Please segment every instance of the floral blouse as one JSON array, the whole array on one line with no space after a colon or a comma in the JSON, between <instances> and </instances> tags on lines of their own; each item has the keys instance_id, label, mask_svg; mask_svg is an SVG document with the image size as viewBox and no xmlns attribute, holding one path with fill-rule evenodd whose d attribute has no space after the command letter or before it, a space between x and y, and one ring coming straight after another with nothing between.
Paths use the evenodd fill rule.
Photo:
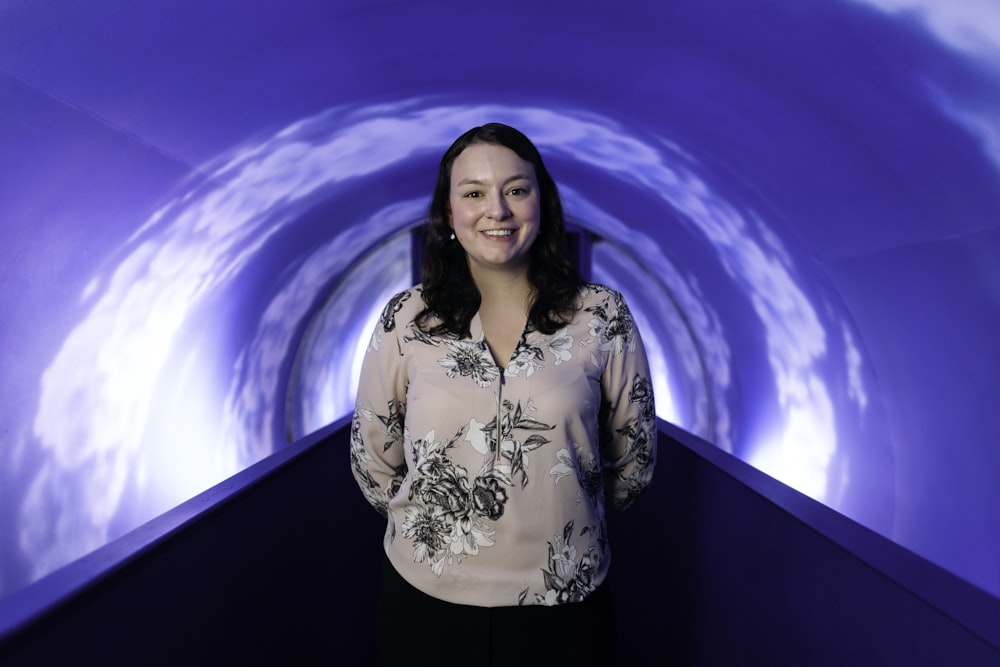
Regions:
<instances>
[{"instance_id":1,"label":"floral blouse","mask_svg":"<svg viewBox=\"0 0 1000 667\"><path fill-rule=\"evenodd\" d=\"M351 436L352 471L367 500L388 519L383 548L395 569L417 589L445 601L476 606L553 605L582 600L605 579L610 560L605 517L605 499L618 509L628 507L652 480L656 444L654 402L646 355L627 305L619 293L595 283L581 289L581 307L571 323L551 336L526 328L506 368L497 366L485 341L478 313L470 322L470 338L430 336L412 322L424 306L419 285L393 297L385 308L364 357Z\"/></svg>"}]
</instances>

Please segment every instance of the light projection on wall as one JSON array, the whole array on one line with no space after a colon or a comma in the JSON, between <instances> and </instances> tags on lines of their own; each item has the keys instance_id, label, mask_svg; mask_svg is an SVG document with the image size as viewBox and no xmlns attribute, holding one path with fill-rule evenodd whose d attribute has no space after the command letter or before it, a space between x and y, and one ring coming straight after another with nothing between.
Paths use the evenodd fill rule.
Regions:
<instances>
[{"instance_id":1,"label":"light projection on wall","mask_svg":"<svg viewBox=\"0 0 1000 667\"><path fill-rule=\"evenodd\" d=\"M421 220L428 200L411 197L370 210L347 210L334 202L394 169L433 176L433 157L456 135L487 118L502 118L524 129L544 148L556 172L564 163L591 172L595 182L618 180L649 200L648 214L669 232L673 248L698 244L703 271L724 269L730 299L747 299L761 323L779 407L769 440L757 439L747 454L767 464L765 469L826 503L831 501L828 466L838 447L835 409L845 413L841 422L858 421L856 404L834 405L824 379L836 375L859 382L843 356L819 372L829 337L840 337L848 325L828 296L817 295L831 322L823 324L793 262L764 218L714 191L695 171L698 165L663 140L656 146L629 136L609 119L536 108L460 106L423 108L415 99L395 109L336 110L299 122L207 169L209 178L183 189L139 228L122 249L120 260L88 284L82 296L90 311L67 338L44 376L34 433L45 454L22 509L20 543L38 575L104 542L121 511L148 518L285 445L351 412L359 354L386 299L411 281L410 244L405 230ZM569 184L562 190L568 215L601 239L594 250L594 278L618 286L634 307L658 372L658 414L732 451L728 334L700 287L695 268L684 274L639 223L618 218ZM271 294L252 332L233 331L226 313L240 310L247 281ZM269 270L278 262L287 267L277 276Z\"/></svg>"},{"instance_id":2,"label":"light projection on wall","mask_svg":"<svg viewBox=\"0 0 1000 667\"><path fill-rule=\"evenodd\" d=\"M996 308L1000 247L1000 75L996 13L987 3L818 0L808 10L734 0L722 11L697 3L651 3L635 16L589 1L574 6L574 30L503 61L528 74L502 85L476 76L495 64L465 23L483 7L429 19L430 3L393 3L391 12L359 9L364 3L296 3L296 14L267 3L234 17L227 37L198 12L152 21L143 6L35 10L23 6L0 21L0 244L3 440L0 456L0 595L23 586L351 411L360 355L384 302L411 281L410 233L423 219L439 156L454 137L472 126L496 119L520 127L540 146L557 181L571 222L593 237L592 277L622 290L633 308L656 371L657 414L994 593L1000 594L1000 541L990 522L1000 507L994 481L1000 462L989 445L1000 426L988 394L996 392L1000 317ZM535 18L563 25L566 7L531 5ZM512 11L489 25L499 35L519 25ZM359 37L390 31L376 53ZM247 59L218 59L219 42ZM427 25L412 35L393 26Z\"/></svg>"}]
</instances>

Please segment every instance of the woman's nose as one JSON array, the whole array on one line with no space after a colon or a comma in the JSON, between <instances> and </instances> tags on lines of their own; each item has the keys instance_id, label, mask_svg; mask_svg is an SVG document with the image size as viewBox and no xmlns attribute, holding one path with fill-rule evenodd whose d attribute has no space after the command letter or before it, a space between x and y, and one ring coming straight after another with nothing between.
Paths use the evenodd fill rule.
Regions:
<instances>
[{"instance_id":1,"label":"woman's nose","mask_svg":"<svg viewBox=\"0 0 1000 667\"><path fill-rule=\"evenodd\" d=\"M510 215L510 210L505 199L502 195L500 196L492 197L487 211L487 215L492 218L498 220L502 220Z\"/></svg>"}]
</instances>

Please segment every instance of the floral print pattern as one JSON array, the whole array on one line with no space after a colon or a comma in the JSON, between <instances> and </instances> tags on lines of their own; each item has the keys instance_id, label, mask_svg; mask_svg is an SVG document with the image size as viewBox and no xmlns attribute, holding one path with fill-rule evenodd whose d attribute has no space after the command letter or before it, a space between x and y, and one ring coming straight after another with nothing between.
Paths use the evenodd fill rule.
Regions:
<instances>
[{"instance_id":1,"label":"floral print pattern","mask_svg":"<svg viewBox=\"0 0 1000 667\"><path fill-rule=\"evenodd\" d=\"M409 500L419 499L420 503L406 507L401 534L412 541L414 546L413 559L416 563L426 562L439 577L446 563L450 564L479 553L480 547L493 546L493 530L483 519L496 519L502 516L506 495L497 485L478 478L470 484L467 471L450 460L445 452L456 444L459 434L447 443L438 442L433 430L413 444L417 473L409 492Z\"/></svg>"},{"instance_id":2,"label":"floral print pattern","mask_svg":"<svg viewBox=\"0 0 1000 667\"><path fill-rule=\"evenodd\" d=\"M554 535L552 541L548 542L548 569L543 571L546 592L542 594L535 593L536 603L543 605L550 606L581 601L597 587L596 576L600 569L603 550L592 544L582 553L578 553L577 547L571 543L574 524L571 520L565 526L561 535ZM523 604L528 592L526 588L519 596L519 604ZM584 536L593 529L589 527L580 532L580 536ZM603 535L600 540L601 545L605 541Z\"/></svg>"},{"instance_id":3,"label":"floral print pattern","mask_svg":"<svg viewBox=\"0 0 1000 667\"><path fill-rule=\"evenodd\" d=\"M446 340L442 342L449 351L447 355L438 360L438 364L444 368L448 378L463 377L471 377L479 387L490 387L499 376L499 370L493 360L487 346L483 345L478 342L454 341Z\"/></svg>"},{"instance_id":4,"label":"floral print pattern","mask_svg":"<svg viewBox=\"0 0 1000 667\"><path fill-rule=\"evenodd\" d=\"M600 466L597 458L588 452L580 445L574 442L570 442L571 447L562 449L557 452L558 463L549 470L555 484L564 477L573 476L579 485L578 503L584 500L590 503L603 514L603 482Z\"/></svg>"},{"instance_id":5,"label":"floral print pattern","mask_svg":"<svg viewBox=\"0 0 1000 667\"><path fill-rule=\"evenodd\" d=\"M655 462L655 414L651 381L629 310L620 294L599 285L587 285L582 293L583 306L572 323L548 336L527 328L504 369L496 365L478 323L467 338L428 335L412 322L422 306L418 287L397 295L386 305L366 356L351 435L351 467L366 500L387 517L386 549L411 561L408 579L428 592L456 602L474 598L478 604L563 604L584 599L603 579L608 560L604 498L622 508L632 504L650 482ZM477 573L506 568L511 548L523 555L523 535L535 534L551 521L550 539L539 539L536 566L526 566L519 576L528 584L484 601L447 583L453 568L475 567ZM595 380L560 390L562 380L584 375ZM594 406L589 419L574 414L590 402Z\"/></svg>"}]
</instances>

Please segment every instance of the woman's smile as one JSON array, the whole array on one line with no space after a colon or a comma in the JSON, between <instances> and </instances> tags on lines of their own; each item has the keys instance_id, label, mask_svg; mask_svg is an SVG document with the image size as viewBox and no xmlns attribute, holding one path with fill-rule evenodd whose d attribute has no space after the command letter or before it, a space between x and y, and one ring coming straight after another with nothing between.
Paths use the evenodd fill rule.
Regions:
<instances>
[{"instance_id":1,"label":"woman's smile","mask_svg":"<svg viewBox=\"0 0 1000 667\"><path fill-rule=\"evenodd\" d=\"M451 224L457 239L465 251L472 271L486 270L525 271L530 250L540 230L540 201L534 166L506 147L490 144L471 144L455 159L452 167L450 196Z\"/></svg>"}]
</instances>

